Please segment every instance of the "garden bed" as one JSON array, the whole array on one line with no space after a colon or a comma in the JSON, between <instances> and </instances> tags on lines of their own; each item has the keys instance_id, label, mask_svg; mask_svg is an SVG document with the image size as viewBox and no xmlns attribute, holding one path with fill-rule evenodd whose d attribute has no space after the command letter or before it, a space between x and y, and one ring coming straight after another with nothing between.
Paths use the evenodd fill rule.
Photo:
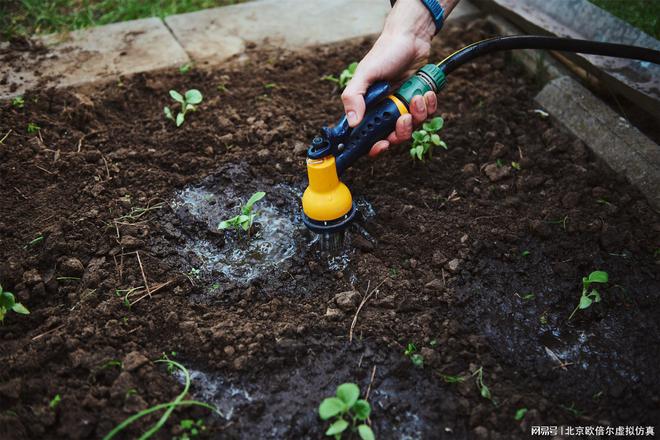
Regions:
<instances>
[{"instance_id":1,"label":"garden bed","mask_svg":"<svg viewBox=\"0 0 660 440\"><path fill-rule=\"evenodd\" d=\"M179 434L178 420L204 417L209 438L321 438L326 426L318 419L317 405L343 382L356 382L363 392L370 386L371 423L378 438L525 438L531 425L653 425L660 417L656 364L660 363L658 318L660 219L636 189L594 159L583 143L564 133L533 104L534 82L501 54L480 59L453 74L438 101L446 125L441 135L450 148L425 163L413 163L405 146L395 147L377 160L362 159L344 178L361 205L361 218L349 232L345 248L330 256L320 251L301 223L297 196L305 187L304 149L322 125L336 121L342 112L338 92L320 77L337 72L369 50L370 40L293 53L254 50L245 61L211 71L167 72L117 80L91 91L40 91L26 96L24 109L3 104L0 137L12 130L0 146L0 282L31 310L29 317L9 313L0 329L2 340L0 383L0 438L99 438L136 411L173 399L181 389L180 377L151 362L165 353L193 371L192 396L218 406L223 416L201 409L179 409L157 438ZM250 242L215 230L215 221L259 189L268 193L261 205L271 226L260 229L276 236L277 248L230 258L230 249L246 249ZM205 100L179 129L162 116L170 89L200 88ZM433 59L488 35L484 22L448 27ZM597 269L609 272L610 283L599 288L603 301L567 320L579 300L582 277ZM413 341L425 360L418 368L402 352ZM483 398L472 374L481 367L492 399ZM349 333L360 298L375 289L359 314L350 344ZM156 421L152 418L138 422L127 431L132 439ZM128 294L130 290L146 284L153 294ZM521 421L513 416L522 408L529 409ZM27 135L28 122L41 128Z\"/></svg>"}]
</instances>

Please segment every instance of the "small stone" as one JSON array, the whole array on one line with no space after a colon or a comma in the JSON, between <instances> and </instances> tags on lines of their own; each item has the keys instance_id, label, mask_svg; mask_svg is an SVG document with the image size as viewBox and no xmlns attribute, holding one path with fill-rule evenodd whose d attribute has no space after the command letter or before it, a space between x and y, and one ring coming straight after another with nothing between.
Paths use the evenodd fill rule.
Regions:
<instances>
[{"instance_id":1,"label":"small stone","mask_svg":"<svg viewBox=\"0 0 660 440\"><path fill-rule=\"evenodd\" d=\"M60 272L62 276L73 277L81 277L84 271L84 266L80 260L76 258L71 257L63 260L60 264Z\"/></svg>"},{"instance_id":2,"label":"small stone","mask_svg":"<svg viewBox=\"0 0 660 440\"><path fill-rule=\"evenodd\" d=\"M23 273L23 282L29 287L31 287L43 281L42 277L36 269L32 269Z\"/></svg>"},{"instance_id":3,"label":"small stone","mask_svg":"<svg viewBox=\"0 0 660 440\"><path fill-rule=\"evenodd\" d=\"M508 152L509 148L503 144L499 142L495 142L493 147L491 151L490 157L492 160L504 157Z\"/></svg>"},{"instance_id":4,"label":"small stone","mask_svg":"<svg viewBox=\"0 0 660 440\"><path fill-rule=\"evenodd\" d=\"M494 163L492 163L487 165L484 169L485 173L491 182L496 182L501 180L511 175L512 170L511 166L507 165L499 166Z\"/></svg>"},{"instance_id":5,"label":"small stone","mask_svg":"<svg viewBox=\"0 0 660 440\"><path fill-rule=\"evenodd\" d=\"M453 259L447 264L447 268L450 272L455 273L458 271L461 261L462 260L457 259Z\"/></svg>"},{"instance_id":6,"label":"small stone","mask_svg":"<svg viewBox=\"0 0 660 440\"><path fill-rule=\"evenodd\" d=\"M360 296L359 292L355 291L345 291L335 295L334 300L337 305L341 310L348 311L354 310L359 304L360 300Z\"/></svg>"},{"instance_id":7,"label":"small stone","mask_svg":"<svg viewBox=\"0 0 660 440\"><path fill-rule=\"evenodd\" d=\"M233 346L229 345L224 347L224 352L226 355L231 357L232 356L235 354L235 349Z\"/></svg>"},{"instance_id":8,"label":"small stone","mask_svg":"<svg viewBox=\"0 0 660 440\"><path fill-rule=\"evenodd\" d=\"M472 163L467 163L469 164L464 165L461 171L462 171L463 174L470 176L477 174L478 170L478 168L476 164Z\"/></svg>"},{"instance_id":9,"label":"small stone","mask_svg":"<svg viewBox=\"0 0 660 440\"><path fill-rule=\"evenodd\" d=\"M445 264L448 260L448 258L440 251L435 251L433 254L432 259L432 263L437 266L441 266Z\"/></svg>"},{"instance_id":10,"label":"small stone","mask_svg":"<svg viewBox=\"0 0 660 440\"><path fill-rule=\"evenodd\" d=\"M465 234L460 238L460 242L463 244L468 241L469 236L466 234Z\"/></svg>"},{"instance_id":11,"label":"small stone","mask_svg":"<svg viewBox=\"0 0 660 440\"><path fill-rule=\"evenodd\" d=\"M434 291L441 292L445 289L445 286L442 280L436 278L429 282L425 285L425 289L426 289Z\"/></svg>"},{"instance_id":12,"label":"small stone","mask_svg":"<svg viewBox=\"0 0 660 440\"><path fill-rule=\"evenodd\" d=\"M130 372L136 370L145 364L149 363L149 359L141 353L137 351L129 352L124 358L123 363L123 369Z\"/></svg>"},{"instance_id":13,"label":"small stone","mask_svg":"<svg viewBox=\"0 0 660 440\"><path fill-rule=\"evenodd\" d=\"M325 317L331 320L337 320L341 318L342 314L341 310L337 308L332 307L328 307L326 311Z\"/></svg>"},{"instance_id":14,"label":"small stone","mask_svg":"<svg viewBox=\"0 0 660 440\"><path fill-rule=\"evenodd\" d=\"M257 156L260 157L266 157L270 155L271 155L271 151L265 148L263 149L262 149L257 152Z\"/></svg>"}]
</instances>

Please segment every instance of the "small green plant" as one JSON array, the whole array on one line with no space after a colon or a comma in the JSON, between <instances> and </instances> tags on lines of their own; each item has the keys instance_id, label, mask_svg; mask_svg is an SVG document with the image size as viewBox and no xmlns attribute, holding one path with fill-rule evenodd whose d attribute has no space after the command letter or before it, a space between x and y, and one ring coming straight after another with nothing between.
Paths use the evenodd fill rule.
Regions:
<instances>
[{"instance_id":1,"label":"small green plant","mask_svg":"<svg viewBox=\"0 0 660 440\"><path fill-rule=\"evenodd\" d=\"M441 139L437 133L443 128L444 122L441 117L436 117L422 124L422 129L412 133L413 142L410 150L410 154L413 159L417 159L423 161L425 157L432 158L433 149L439 146L447 150L447 145Z\"/></svg>"},{"instance_id":2,"label":"small green plant","mask_svg":"<svg viewBox=\"0 0 660 440\"><path fill-rule=\"evenodd\" d=\"M424 362L424 358L421 354L417 353L417 347L413 342L408 343L404 352L405 356L410 358L411 362L417 367L423 367Z\"/></svg>"},{"instance_id":3,"label":"small green plant","mask_svg":"<svg viewBox=\"0 0 660 440\"><path fill-rule=\"evenodd\" d=\"M359 436L362 440L374 440L375 438L373 431L365 422L370 416L371 410L370 404L365 400L359 398L360 393L359 388L356 384L350 383L345 383L337 387L336 396L327 398L323 400L319 407L319 415L322 420L334 419L332 423L325 433L328 436L332 436L337 440L341 439L344 432L348 429L352 432L357 432Z\"/></svg>"},{"instance_id":4,"label":"small green plant","mask_svg":"<svg viewBox=\"0 0 660 440\"><path fill-rule=\"evenodd\" d=\"M11 105L16 108L23 108L25 104L25 101L23 97L22 96L18 96L14 98L13 98L11 102Z\"/></svg>"},{"instance_id":5,"label":"small green plant","mask_svg":"<svg viewBox=\"0 0 660 440\"><path fill-rule=\"evenodd\" d=\"M597 303L601 301L600 293L594 288L589 291L591 285L595 283L599 284L603 284L609 281L608 273L603 271L592 271L588 277L583 277L582 282L582 290L579 303L571 314L568 319L571 320L575 314L580 309L588 309L594 302Z\"/></svg>"},{"instance_id":6,"label":"small green plant","mask_svg":"<svg viewBox=\"0 0 660 440\"><path fill-rule=\"evenodd\" d=\"M197 268L191 268L189 272L188 271L188 276L191 278L199 280L198 279L200 278L201 274L201 270Z\"/></svg>"},{"instance_id":7,"label":"small green plant","mask_svg":"<svg viewBox=\"0 0 660 440\"><path fill-rule=\"evenodd\" d=\"M14 294L8 291L4 291L0 284L0 323L4 322L4 318L9 311L12 311L16 313L26 315L30 313L28 309L20 303L16 302Z\"/></svg>"},{"instance_id":8,"label":"small green plant","mask_svg":"<svg viewBox=\"0 0 660 440\"><path fill-rule=\"evenodd\" d=\"M338 78L332 75L327 75L321 78L324 80L336 83L340 89L344 89L350 80L352 79L358 65L358 62L353 62L345 69L341 72Z\"/></svg>"},{"instance_id":9,"label":"small green plant","mask_svg":"<svg viewBox=\"0 0 660 440\"><path fill-rule=\"evenodd\" d=\"M254 204L265 197L266 193L264 192L255 192L250 198L246 204L241 209L241 213L238 215L227 220L225 220L219 223L218 229L242 229L249 233L256 217L258 216L258 211L253 213L253 208Z\"/></svg>"},{"instance_id":10,"label":"small green plant","mask_svg":"<svg viewBox=\"0 0 660 440\"><path fill-rule=\"evenodd\" d=\"M30 134L34 134L40 131L40 126L37 124L33 122L29 122L27 126L27 132Z\"/></svg>"},{"instance_id":11,"label":"small green plant","mask_svg":"<svg viewBox=\"0 0 660 440\"><path fill-rule=\"evenodd\" d=\"M176 126L178 127L182 125L185 119L187 113L196 110L196 106L202 102L203 97L200 91L196 89L190 89L183 95L174 90L170 90L169 93L173 100L177 102L180 106L180 110L175 118L172 111L168 106L164 107L164 113L167 118L175 122Z\"/></svg>"},{"instance_id":12,"label":"small green plant","mask_svg":"<svg viewBox=\"0 0 660 440\"><path fill-rule=\"evenodd\" d=\"M535 295L534 293L527 293L522 296L522 299L526 301L533 299L534 299Z\"/></svg>"},{"instance_id":13,"label":"small green plant","mask_svg":"<svg viewBox=\"0 0 660 440\"><path fill-rule=\"evenodd\" d=\"M512 168L513 168L518 171L522 170L521 169L521 166L519 162L512 161L511 164Z\"/></svg>"},{"instance_id":14,"label":"small green plant","mask_svg":"<svg viewBox=\"0 0 660 440\"><path fill-rule=\"evenodd\" d=\"M181 74L185 74L189 73L192 69L193 67L193 63L191 62L189 62L184 64L179 67L179 71Z\"/></svg>"},{"instance_id":15,"label":"small green plant","mask_svg":"<svg viewBox=\"0 0 660 440\"><path fill-rule=\"evenodd\" d=\"M160 359L155 361L158 363L166 363L168 367L179 369L183 374L185 383L182 391L173 401L165 403L158 404L143 410L129 417L119 424L103 437L103 440L111 440L124 429L138 420L155 412L165 410L163 414L158 421L139 437L140 440L145 440L150 438L160 430L167 422L175 409L182 406L199 406L213 411L221 415L219 411L216 407L200 401L192 400L183 400L189 391L190 385L190 375L187 369L179 363L169 359Z\"/></svg>"},{"instance_id":16,"label":"small green plant","mask_svg":"<svg viewBox=\"0 0 660 440\"><path fill-rule=\"evenodd\" d=\"M528 250L524 250L521 254L522 257L526 257L530 255L532 253Z\"/></svg>"},{"instance_id":17,"label":"small green plant","mask_svg":"<svg viewBox=\"0 0 660 440\"><path fill-rule=\"evenodd\" d=\"M180 421L179 427L183 431L181 435L173 437L173 440L189 440L199 435L206 430L206 428L202 419L195 420L191 419L185 419Z\"/></svg>"},{"instance_id":18,"label":"small green plant","mask_svg":"<svg viewBox=\"0 0 660 440\"><path fill-rule=\"evenodd\" d=\"M526 408L521 408L516 411L514 418L517 421L521 421L525 416L528 411L528 409Z\"/></svg>"},{"instance_id":19,"label":"small green plant","mask_svg":"<svg viewBox=\"0 0 660 440\"><path fill-rule=\"evenodd\" d=\"M279 86L275 83L265 83L264 86L265 89L274 89L278 87Z\"/></svg>"},{"instance_id":20,"label":"small green plant","mask_svg":"<svg viewBox=\"0 0 660 440\"><path fill-rule=\"evenodd\" d=\"M444 382L451 384L456 383L461 383L465 381L467 379L463 376L455 375L449 375L441 373L439 373Z\"/></svg>"},{"instance_id":21,"label":"small green plant","mask_svg":"<svg viewBox=\"0 0 660 440\"><path fill-rule=\"evenodd\" d=\"M483 380L483 365L471 375L476 377L476 384L479 390L482 397L489 400L492 400L492 396L490 390L485 384Z\"/></svg>"},{"instance_id":22,"label":"small green plant","mask_svg":"<svg viewBox=\"0 0 660 440\"><path fill-rule=\"evenodd\" d=\"M61 402L61 398L60 394L56 394L51 401L50 400L49 406L51 409L55 409L59 404Z\"/></svg>"}]
</instances>

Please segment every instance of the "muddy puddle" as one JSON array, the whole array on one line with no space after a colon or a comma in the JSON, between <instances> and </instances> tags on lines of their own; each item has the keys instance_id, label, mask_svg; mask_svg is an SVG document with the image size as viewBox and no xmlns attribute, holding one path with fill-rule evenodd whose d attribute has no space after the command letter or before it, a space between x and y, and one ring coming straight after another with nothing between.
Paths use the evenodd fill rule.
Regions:
<instances>
[{"instance_id":1,"label":"muddy puddle","mask_svg":"<svg viewBox=\"0 0 660 440\"><path fill-rule=\"evenodd\" d=\"M318 417L317 408L322 399L333 395L337 386L345 382L356 382L364 395L369 384L374 366L376 370L369 397L372 408L371 422L375 433L390 433L389 437L403 440L425 438L461 438L463 421L444 419L442 408L456 404L456 397L437 380L431 371L416 367L394 350L388 352L372 349L368 344L338 345L324 348L309 340L310 346L307 356L297 359L297 366L270 372L253 378L224 376L208 367L191 370L191 392L194 397L218 407L227 426L227 433L231 439L234 428L244 438L254 434L266 439L295 438L304 439L320 437L327 426ZM177 378L183 383L183 374Z\"/></svg>"},{"instance_id":2,"label":"muddy puddle","mask_svg":"<svg viewBox=\"0 0 660 440\"><path fill-rule=\"evenodd\" d=\"M372 242L376 242L359 223L375 215L373 207L365 199L357 199L358 219L345 233L340 245L333 249L324 249L319 236L307 230L302 221L301 215L300 198L303 188L284 184L275 184L251 177L242 165L230 165L200 182L177 191L169 204L171 212L165 214L165 227L175 240L180 270L188 276L192 282L203 287L208 294L228 284L245 286L257 279L265 279L274 274L288 273L292 266L305 264L306 259L314 259L326 270L333 272L348 271L349 279L358 282L350 270L351 257L354 253L353 238L358 235ZM259 214L249 235L243 231L217 229L219 223L238 214L243 204L255 191L266 191L266 196L253 207Z\"/></svg>"}]
</instances>

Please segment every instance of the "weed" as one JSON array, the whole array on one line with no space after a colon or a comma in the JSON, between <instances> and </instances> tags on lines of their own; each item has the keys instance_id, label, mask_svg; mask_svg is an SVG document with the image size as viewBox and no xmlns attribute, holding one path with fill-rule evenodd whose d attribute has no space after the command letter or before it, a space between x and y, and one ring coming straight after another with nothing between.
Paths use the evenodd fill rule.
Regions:
<instances>
[{"instance_id":1,"label":"weed","mask_svg":"<svg viewBox=\"0 0 660 440\"><path fill-rule=\"evenodd\" d=\"M201 270L197 268L191 268L187 275L191 278L198 280L200 278L201 274Z\"/></svg>"},{"instance_id":2,"label":"weed","mask_svg":"<svg viewBox=\"0 0 660 440\"><path fill-rule=\"evenodd\" d=\"M603 271L592 271L588 277L582 277L582 289L580 301L568 319L570 320L579 309L587 309L595 302L597 303L601 301L600 293L595 289L593 289L589 292L590 285L595 283L602 284L607 283L609 280L608 273Z\"/></svg>"},{"instance_id":3,"label":"weed","mask_svg":"<svg viewBox=\"0 0 660 440\"><path fill-rule=\"evenodd\" d=\"M455 383L460 383L464 382L466 378L464 376L452 375L448 375L441 373L439 373L444 382L452 384Z\"/></svg>"},{"instance_id":4,"label":"weed","mask_svg":"<svg viewBox=\"0 0 660 440\"><path fill-rule=\"evenodd\" d=\"M545 325L549 324L548 323L548 321L547 312L544 312L540 315L539 320L540 324Z\"/></svg>"},{"instance_id":5,"label":"weed","mask_svg":"<svg viewBox=\"0 0 660 440\"><path fill-rule=\"evenodd\" d=\"M213 283L211 287L211 290L218 290L220 288L220 284L216 282L217 283Z\"/></svg>"},{"instance_id":6,"label":"weed","mask_svg":"<svg viewBox=\"0 0 660 440\"><path fill-rule=\"evenodd\" d=\"M345 69L341 72L338 78L332 75L325 75L320 79L336 83L340 89L344 89L348 83L352 78L355 72L359 62L353 62Z\"/></svg>"},{"instance_id":7,"label":"weed","mask_svg":"<svg viewBox=\"0 0 660 440\"><path fill-rule=\"evenodd\" d=\"M196 89L190 89L183 95L174 90L170 90L169 93L173 100L177 102L180 106L180 110L175 118L173 115L172 111L168 106L164 107L164 113L167 118L175 122L176 126L178 127L182 125L185 119L185 115L189 112L196 110L196 106L202 102L203 97L200 91Z\"/></svg>"},{"instance_id":8,"label":"weed","mask_svg":"<svg viewBox=\"0 0 660 440\"><path fill-rule=\"evenodd\" d=\"M139 394L138 393L138 391L134 388L128 389L125 395L125 399L131 396Z\"/></svg>"},{"instance_id":9,"label":"weed","mask_svg":"<svg viewBox=\"0 0 660 440\"><path fill-rule=\"evenodd\" d=\"M4 322L5 315L10 311L20 314L26 315L30 313L28 309L20 303L16 302L14 294L8 291L4 291L0 284L0 323Z\"/></svg>"},{"instance_id":10,"label":"weed","mask_svg":"<svg viewBox=\"0 0 660 440\"><path fill-rule=\"evenodd\" d=\"M561 219L548 221L547 223L552 224L558 224L562 226L562 230L563 228L565 232L566 230L566 225L569 218L567 214L566 216L565 216Z\"/></svg>"},{"instance_id":11,"label":"weed","mask_svg":"<svg viewBox=\"0 0 660 440\"><path fill-rule=\"evenodd\" d=\"M189 73L192 69L194 65L192 62L189 62L184 64L179 67L179 71L181 74L185 74Z\"/></svg>"},{"instance_id":12,"label":"weed","mask_svg":"<svg viewBox=\"0 0 660 440\"><path fill-rule=\"evenodd\" d=\"M526 257L530 255L532 253L528 250L524 250L521 254L522 257Z\"/></svg>"},{"instance_id":13,"label":"weed","mask_svg":"<svg viewBox=\"0 0 660 440\"><path fill-rule=\"evenodd\" d=\"M434 339L430 341L429 344L432 347L434 347L438 346L439 343L438 343L437 339Z\"/></svg>"},{"instance_id":14,"label":"weed","mask_svg":"<svg viewBox=\"0 0 660 440\"><path fill-rule=\"evenodd\" d=\"M217 91L222 92L220 93L225 93L229 90L228 89L224 83L221 83L216 86Z\"/></svg>"},{"instance_id":15,"label":"weed","mask_svg":"<svg viewBox=\"0 0 660 440\"><path fill-rule=\"evenodd\" d=\"M516 411L514 418L517 421L521 421L525 416L528 411L528 409L526 408L521 408Z\"/></svg>"},{"instance_id":16,"label":"weed","mask_svg":"<svg viewBox=\"0 0 660 440\"><path fill-rule=\"evenodd\" d=\"M417 346L411 342L407 344L405 351L404 352L404 356L409 357L414 366L423 367L424 359L422 355L417 352Z\"/></svg>"},{"instance_id":17,"label":"weed","mask_svg":"<svg viewBox=\"0 0 660 440\"><path fill-rule=\"evenodd\" d=\"M398 270L395 268L389 268L389 274L391 278L396 278L398 275Z\"/></svg>"},{"instance_id":18,"label":"weed","mask_svg":"<svg viewBox=\"0 0 660 440\"><path fill-rule=\"evenodd\" d=\"M253 205L267 195L265 192L255 192L250 198L246 204L241 209L241 213L238 215L227 220L220 222L217 229L242 229L249 233L256 217L258 216L258 212L253 212Z\"/></svg>"},{"instance_id":19,"label":"weed","mask_svg":"<svg viewBox=\"0 0 660 440\"><path fill-rule=\"evenodd\" d=\"M185 381L184 388L182 391L173 401L156 405L141 411L127 418L103 437L103 440L109 440L113 438L120 432L136 421L157 411L165 410L160 419L151 427L138 438L141 440L145 440L151 437L163 427L170 417L175 408L182 406L198 406L206 408L220 414L219 410L215 407L206 403L194 400L183 400L188 393L190 386L190 375L187 369L179 363L168 359L159 359L154 362L166 364L173 369L177 368L183 373Z\"/></svg>"},{"instance_id":20,"label":"weed","mask_svg":"<svg viewBox=\"0 0 660 440\"><path fill-rule=\"evenodd\" d=\"M123 363L121 361L114 359L113 359L106 362L99 367L99 370L109 369L110 368L117 367L120 369L124 368L123 367Z\"/></svg>"},{"instance_id":21,"label":"weed","mask_svg":"<svg viewBox=\"0 0 660 440\"><path fill-rule=\"evenodd\" d=\"M41 129L39 125L33 122L29 122L27 126L27 133L32 134L34 134L40 131L40 129Z\"/></svg>"},{"instance_id":22,"label":"weed","mask_svg":"<svg viewBox=\"0 0 660 440\"><path fill-rule=\"evenodd\" d=\"M533 299L535 296L535 294L533 293L529 293L522 296L522 299L526 301L529 300Z\"/></svg>"},{"instance_id":23,"label":"weed","mask_svg":"<svg viewBox=\"0 0 660 440\"><path fill-rule=\"evenodd\" d=\"M502 168L504 164L502 160L501 159L497 159L496 161L496 165L498 168Z\"/></svg>"},{"instance_id":24,"label":"weed","mask_svg":"<svg viewBox=\"0 0 660 440\"><path fill-rule=\"evenodd\" d=\"M44 236L42 235L40 235L38 236L29 242L28 243L25 247L26 248L30 246L33 246L43 241L44 240Z\"/></svg>"},{"instance_id":25,"label":"weed","mask_svg":"<svg viewBox=\"0 0 660 440\"><path fill-rule=\"evenodd\" d=\"M565 410L571 414L575 417L579 417L582 415L582 411L581 411L576 408L574 403L570 403L572 404L569 406L564 405L560 405L561 408Z\"/></svg>"},{"instance_id":26,"label":"weed","mask_svg":"<svg viewBox=\"0 0 660 440\"><path fill-rule=\"evenodd\" d=\"M521 166L519 162L512 161L511 164L512 168L513 168L518 171L522 170L521 169Z\"/></svg>"},{"instance_id":27,"label":"weed","mask_svg":"<svg viewBox=\"0 0 660 440\"><path fill-rule=\"evenodd\" d=\"M58 406L61 401L61 397L60 394L56 394L50 402L49 405L50 409L54 409Z\"/></svg>"},{"instance_id":28,"label":"weed","mask_svg":"<svg viewBox=\"0 0 660 440\"><path fill-rule=\"evenodd\" d=\"M360 390L356 384L350 383L344 383L337 388L336 397L330 397L323 400L319 407L319 415L322 420L335 419L325 433L328 436L333 436L337 440L341 439L344 432L350 428L350 432L357 432L359 436L362 440L375 440L374 434L370 427L364 423L357 424L365 421L369 418L371 411L370 404L365 400L359 399Z\"/></svg>"},{"instance_id":29,"label":"weed","mask_svg":"<svg viewBox=\"0 0 660 440\"><path fill-rule=\"evenodd\" d=\"M439 146L446 150L447 146L445 142L441 140L437 133L442 129L444 122L441 117L436 117L422 124L422 129L412 133L413 142L410 150L410 154L413 159L417 159L423 161L425 156L432 158L433 149Z\"/></svg>"},{"instance_id":30,"label":"weed","mask_svg":"<svg viewBox=\"0 0 660 440\"><path fill-rule=\"evenodd\" d=\"M185 419L180 422L179 426L183 432L180 436L173 437L173 440L189 440L201 434L206 428L202 419L195 420L191 419Z\"/></svg>"},{"instance_id":31,"label":"weed","mask_svg":"<svg viewBox=\"0 0 660 440\"><path fill-rule=\"evenodd\" d=\"M14 98L13 98L11 102L11 105L16 108L23 108L25 104L25 101L23 97L22 96L18 96Z\"/></svg>"},{"instance_id":32,"label":"weed","mask_svg":"<svg viewBox=\"0 0 660 440\"><path fill-rule=\"evenodd\" d=\"M482 397L492 401L492 396L490 391L488 387L484 384L483 377L483 365L471 375L476 377L476 384L479 390Z\"/></svg>"},{"instance_id":33,"label":"weed","mask_svg":"<svg viewBox=\"0 0 660 440\"><path fill-rule=\"evenodd\" d=\"M265 83L264 86L265 89L274 89L278 87L279 86L275 83Z\"/></svg>"}]
</instances>

